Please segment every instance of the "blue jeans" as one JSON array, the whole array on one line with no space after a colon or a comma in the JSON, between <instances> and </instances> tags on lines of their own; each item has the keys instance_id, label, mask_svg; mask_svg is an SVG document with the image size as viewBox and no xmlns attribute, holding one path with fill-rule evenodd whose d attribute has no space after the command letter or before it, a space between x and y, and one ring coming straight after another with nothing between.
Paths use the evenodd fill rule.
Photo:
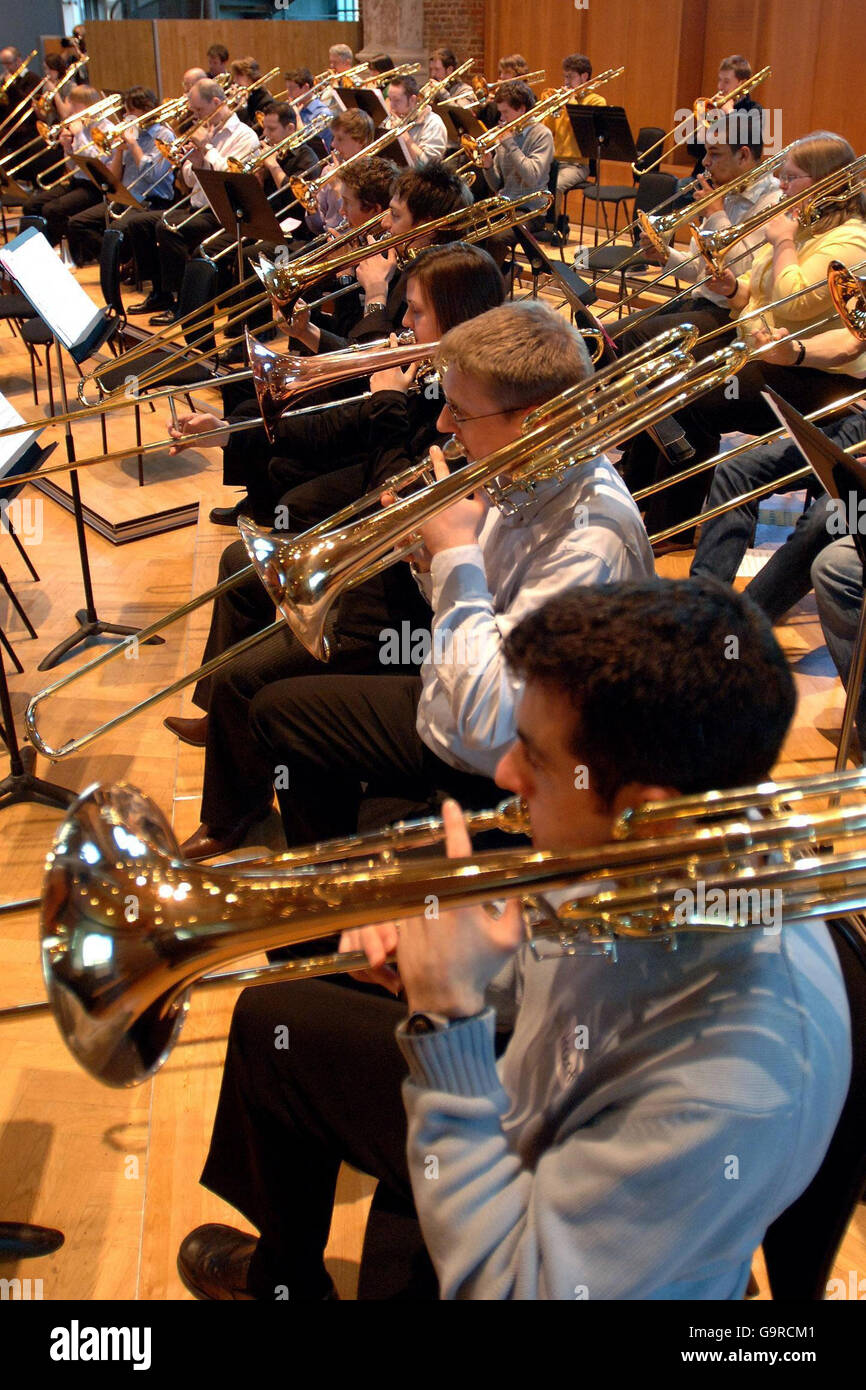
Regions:
<instances>
[{"instance_id":1,"label":"blue jeans","mask_svg":"<svg viewBox=\"0 0 866 1390\"><path fill-rule=\"evenodd\" d=\"M802 515L791 534L747 587L747 593L775 623L811 589L810 568L815 557L833 540L834 534L827 526L827 497L823 494ZM754 541L760 501L751 501L702 525L700 538L690 572L693 577L712 576L731 584L749 547ZM717 466L706 505L709 509L793 472L803 465L803 457L790 439L786 437L749 450ZM825 433L843 448L866 438L866 415L852 414L839 421L822 427Z\"/></svg>"},{"instance_id":2,"label":"blue jeans","mask_svg":"<svg viewBox=\"0 0 866 1390\"><path fill-rule=\"evenodd\" d=\"M843 682L847 688L864 591L863 567L851 536L844 536L826 547L813 562L811 573L821 625L830 655ZM862 685L854 719L862 747L866 747L866 694Z\"/></svg>"}]
</instances>

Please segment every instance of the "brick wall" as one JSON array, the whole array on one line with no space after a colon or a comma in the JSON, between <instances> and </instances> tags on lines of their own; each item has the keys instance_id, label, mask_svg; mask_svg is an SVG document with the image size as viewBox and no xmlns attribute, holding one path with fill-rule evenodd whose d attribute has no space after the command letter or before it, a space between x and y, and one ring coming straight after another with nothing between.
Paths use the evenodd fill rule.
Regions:
<instances>
[{"instance_id":1,"label":"brick wall","mask_svg":"<svg viewBox=\"0 0 866 1390\"><path fill-rule=\"evenodd\" d=\"M470 56L476 59L475 71L484 72L484 0L463 0L459 5L453 0L424 0L424 46L428 52L439 45L453 48L459 62Z\"/></svg>"}]
</instances>

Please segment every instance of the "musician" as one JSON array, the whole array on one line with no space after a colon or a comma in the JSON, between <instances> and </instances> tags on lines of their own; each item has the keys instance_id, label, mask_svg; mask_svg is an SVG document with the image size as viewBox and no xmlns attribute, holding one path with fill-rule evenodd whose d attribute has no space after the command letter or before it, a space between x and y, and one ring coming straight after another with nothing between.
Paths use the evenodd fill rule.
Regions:
<instances>
[{"instance_id":1,"label":"musician","mask_svg":"<svg viewBox=\"0 0 866 1390\"><path fill-rule=\"evenodd\" d=\"M232 60L230 67L233 88L248 88L262 76L259 62L250 56L245 58ZM271 100L271 94L262 87L258 87L236 110L239 119L252 128L256 128L256 116L264 104Z\"/></svg>"},{"instance_id":2,"label":"musician","mask_svg":"<svg viewBox=\"0 0 866 1390\"><path fill-rule=\"evenodd\" d=\"M848 689L863 602L864 577L863 565L852 535L832 539L814 561L811 568L811 581L814 588L819 618L828 650L844 686ZM863 751L866 747L866 682L862 683L856 702L854 719L860 746L859 761L863 762Z\"/></svg>"},{"instance_id":3,"label":"musician","mask_svg":"<svg viewBox=\"0 0 866 1390\"><path fill-rule=\"evenodd\" d=\"M459 65L454 51L447 47L439 47L432 52L429 59L429 75L432 82L443 82ZM465 107L474 107L475 95L471 86L462 76L451 80L440 99L449 103Z\"/></svg>"},{"instance_id":4,"label":"musician","mask_svg":"<svg viewBox=\"0 0 866 1390\"><path fill-rule=\"evenodd\" d=\"M46 85L39 97L34 99L37 105L39 117L51 126L59 122L71 113L71 104L63 91L64 81L67 72L72 65L60 54L52 53L45 56L43 67Z\"/></svg>"},{"instance_id":5,"label":"musician","mask_svg":"<svg viewBox=\"0 0 866 1390\"><path fill-rule=\"evenodd\" d=\"M174 191L174 173L172 165L159 151L156 145L157 139L172 143L174 132L159 121L144 128L133 125L123 130L121 143L106 161L107 168L129 188L138 201L155 210L162 210L172 205ZM103 201L70 217L67 229L70 253L78 267L98 258L106 222L107 203ZM153 110L157 104L154 92L142 87L132 87L124 95L124 120ZM121 229L136 210L130 207L114 223Z\"/></svg>"},{"instance_id":6,"label":"musician","mask_svg":"<svg viewBox=\"0 0 866 1390\"><path fill-rule=\"evenodd\" d=\"M585 184L589 176L589 170L583 159L565 106L557 114L547 117L544 123L554 136L554 158L559 164L553 212L555 224L558 224L564 205L564 197L569 191ZM568 104L599 106L607 105L604 96L598 92L592 92L582 95L580 90L592 76L592 63L586 55L575 53L566 56L562 62L563 86L570 88L575 94Z\"/></svg>"},{"instance_id":7,"label":"musician","mask_svg":"<svg viewBox=\"0 0 866 1390\"><path fill-rule=\"evenodd\" d=\"M207 65L207 76L212 80L221 75L229 72L229 51L222 43L214 43L208 48L206 57Z\"/></svg>"},{"instance_id":8,"label":"musician","mask_svg":"<svg viewBox=\"0 0 866 1390\"><path fill-rule=\"evenodd\" d=\"M6 87L0 107L0 118L11 113L24 99L38 87L39 80L36 74L27 69ZM26 118L7 134L4 141L4 154L20 149L37 137L36 116L32 108L27 108ZM0 48L0 83L9 78L22 64L22 54L13 44Z\"/></svg>"},{"instance_id":9,"label":"musician","mask_svg":"<svg viewBox=\"0 0 866 1390\"><path fill-rule=\"evenodd\" d=\"M417 168L442 159L447 149L447 132L443 119L428 107L421 107L419 103L419 84L413 76L401 76L393 79L389 86L387 99L392 125L402 121L412 114L415 118L414 122L401 137L401 142L412 165Z\"/></svg>"},{"instance_id":10,"label":"musician","mask_svg":"<svg viewBox=\"0 0 866 1390\"><path fill-rule=\"evenodd\" d=\"M731 55L720 62L717 80L717 91L726 96L752 76L752 66L743 55ZM763 112L760 104L748 94L735 101L727 99L719 109L723 113L746 113L750 130L756 140L763 127ZM704 166L704 160L707 146L703 139L697 139L687 144L688 153L695 160L692 178L699 176ZM703 135L703 129L699 133Z\"/></svg>"},{"instance_id":11,"label":"musician","mask_svg":"<svg viewBox=\"0 0 866 1390\"><path fill-rule=\"evenodd\" d=\"M553 156L554 140L551 132L542 122L533 122L515 134L503 137L495 151L489 151L483 156L482 167L488 187L495 193L502 193L513 199L535 191L544 192L547 188ZM516 80L507 82L498 88L496 98L500 126L504 126L529 112L536 104L536 97L527 83Z\"/></svg>"},{"instance_id":12,"label":"musician","mask_svg":"<svg viewBox=\"0 0 866 1390\"><path fill-rule=\"evenodd\" d=\"M229 158L245 160L259 148L259 136L233 113L222 88L210 79L197 83L190 91L188 100L196 122L207 118L207 124L185 137L193 150L181 167L181 179L192 191L190 206L194 213L190 221L178 217L178 227L171 226L161 216L157 221L142 213L130 218L127 226L140 272L143 263L151 270L152 290L143 302L129 306L129 313L154 313L149 322L159 326L174 322L176 315L176 299L186 262L202 240L221 228L195 175L198 168L225 170Z\"/></svg>"},{"instance_id":13,"label":"musician","mask_svg":"<svg viewBox=\"0 0 866 1390\"><path fill-rule=\"evenodd\" d=\"M402 1001L325 982L256 987L241 994L232 1021L221 1093L201 1183L242 1212L259 1236L216 1225L197 1227L181 1244L177 1268L198 1299L312 1301L337 1297L323 1260L340 1164L343 1160L379 1179L376 1207L394 1213L402 1238L377 1294L384 1298L616 1300L743 1299L753 1254L768 1226L810 1182L829 1144L849 1086L851 1039L845 988L832 942L822 921L778 930L681 934L674 954L654 940L620 940L616 962L541 941L538 959L526 948L518 906L512 903L500 917L478 906L345 933L340 949L365 949L377 982ZM567 853L606 845L624 809L769 777L794 709L795 690L787 664L764 619L737 595L707 582L667 581L572 589L549 599L517 624L503 644L508 675L519 691L516 740L498 763L497 784L527 801L535 849ZM458 806L444 807L448 854L472 854ZM502 1055L496 1024L511 1006L513 1030ZM290 1030L291 1049L274 1048L276 1025ZM718 655L734 635L740 660L723 662ZM423 1241L403 1234L416 1213ZM730 1155L741 1156L737 1181L730 1181ZM397 968L382 963L394 948Z\"/></svg>"},{"instance_id":14,"label":"musician","mask_svg":"<svg viewBox=\"0 0 866 1390\"><path fill-rule=\"evenodd\" d=\"M357 65L355 57L350 47L344 44L336 44L329 47L328 58L329 69L339 76Z\"/></svg>"},{"instance_id":15,"label":"musician","mask_svg":"<svg viewBox=\"0 0 866 1390\"><path fill-rule=\"evenodd\" d=\"M809 229L785 212L764 223L762 229L768 244L755 253L749 274L738 277L729 269L708 283L708 288L729 298L734 319L766 307L766 326L796 333L825 317L833 306L825 283L828 266L835 259L854 265L866 257L866 198L858 192L831 205ZM676 415L695 451L696 462L716 455L722 433L741 430L759 435L774 427L777 419L759 394L767 383L804 414L856 390L863 360L822 369L749 362L737 375L735 388L719 387ZM778 174L784 197L804 193L818 180L850 163L854 157L850 144L840 136L828 132L816 132L794 143ZM651 535L697 513L712 479L710 469L691 480L667 488L649 499L646 512L647 529ZM654 474L658 481L671 476L676 470L660 457ZM680 543L689 545L693 535L691 528L681 534ZM775 305L775 301L795 294L791 302ZM822 287L807 292L807 286L818 282Z\"/></svg>"},{"instance_id":16,"label":"musician","mask_svg":"<svg viewBox=\"0 0 866 1390\"><path fill-rule=\"evenodd\" d=\"M343 110L330 122L331 150L330 158L319 170L318 177L322 177L332 168L356 156L374 141L375 129L371 116L359 109ZM325 230L334 231L340 226L342 219L339 198L335 185L335 180L331 179L319 190L317 211L305 214L307 227L315 235Z\"/></svg>"},{"instance_id":17,"label":"musician","mask_svg":"<svg viewBox=\"0 0 866 1390\"><path fill-rule=\"evenodd\" d=\"M102 193L85 172L69 160L67 177L55 188L38 192L29 198L25 206L28 215L38 215L46 219L45 237L56 247L65 234L71 217L102 202ZM94 127L102 131L110 130L110 124L104 117L94 121L80 119L67 123L61 130L58 138L60 148L66 156L77 154L107 162L99 147L91 140ZM69 90L69 100L73 114L81 115L100 99L100 94L92 87L76 84Z\"/></svg>"},{"instance_id":18,"label":"musician","mask_svg":"<svg viewBox=\"0 0 866 1390\"><path fill-rule=\"evenodd\" d=\"M320 476L282 497L293 530L302 530L329 515L335 507L365 494L425 455L431 444L444 440L436 427L441 405L432 392L411 389L415 374L413 368L379 372L371 378L371 398L302 420L290 421L299 445L305 433ZM287 676L322 670L286 627L197 686L192 698L207 715L197 719L166 719L166 727L186 742L207 745L201 831L186 844L198 858L213 852L213 843L236 842L271 799L268 770L262 774L249 761L248 711L251 699L267 683ZM407 288L407 323L420 343L433 342L449 329L503 302L503 282L490 257L479 248L459 244L423 250L413 262ZM405 566L396 566L349 592L339 604L333 634L335 670L378 671L382 628L404 620L425 628L430 614ZM205 661L274 621L273 605L256 578L216 600L205 655ZM248 563L243 544L237 541L223 553L219 574L225 578ZM179 440L193 418L172 431Z\"/></svg>"},{"instance_id":19,"label":"musician","mask_svg":"<svg viewBox=\"0 0 866 1390\"><path fill-rule=\"evenodd\" d=\"M788 610L809 592L811 564L839 532L828 526L829 500L816 481L806 490L817 495L799 518L792 533L745 588L749 599L758 604L774 624L779 622ZM786 436L775 442L757 445L716 466L707 499L708 510L796 471L803 463L798 447ZM690 570L693 577L711 576L732 584L749 546L753 544L761 499L743 504L702 525L700 536ZM792 369L828 371L844 369L847 375L864 379L863 342L843 326L800 340L781 341L762 358L763 362ZM854 406L839 416L814 423L843 449L866 439L866 416ZM762 329L753 336L756 346L762 347L789 335L779 328L770 333ZM798 369L801 348L806 348Z\"/></svg>"},{"instance_id":20,"label":"musician","mask_svg":"<svg viewBox=\"0 0 866 1390\"><path fill-rule=\"evenodd\" d=\"M182 80L183 91L185 95L188 95L193 86L198 82L202 80L207 80L208 75L201 67L193 67L184 72Z\"/></svg>"},{"instance_id":21,"label":"musician","mask_svg":"<svg viewBox=\"0 0 866 1390\"><path fill-rule=\"evenodd\" d=\"M290 795L277 788L287 844L301 844L356 828L363 784L375 787L377 795L407 798L416 805L427 805L442 792L459 793L475 806L492 804L492 771L514 735L515 691L504 672L502 638L518 618L576 582L588 584L652 575L651 554L635 508L612 465L602 456L539 485L531 500L511 514L490 507L486 494L477 494L418 528L424 546L414 559L420 587L431 605L434 643L418 677L381 674L345 683L329 674L277 682L255 696L249 714L255 767L289 767ZM451 331L441 342L435 359L442 379L441 431L453 431L470 462L515 441L530 411L590 374L588 355L576 329L543 303L533 301L499 308ZM439 458L438 476L447 471Z\"/></svg>"},{"instance_id":22,"label":"musician","mask_svg":"<svg viewBox=\"0 0 866 1390\"><path fill-rule=\"evenodd\" d=\"M285 72L286 90L287 98L299 113L301 121L306 125L330 113L330 108L319 95L305 96L315 85L313 75L307 67L299 67ZM326 130L317 138L323 140L327 152L331 148L332 136L331 130Z\"/></svg>"}]
</instances>

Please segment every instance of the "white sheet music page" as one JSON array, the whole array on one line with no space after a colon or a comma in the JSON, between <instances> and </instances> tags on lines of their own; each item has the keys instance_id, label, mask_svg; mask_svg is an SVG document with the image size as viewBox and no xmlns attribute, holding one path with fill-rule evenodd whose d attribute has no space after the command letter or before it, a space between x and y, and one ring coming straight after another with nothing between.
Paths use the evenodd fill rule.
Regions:
<instances>
[{"instance_id":1,"label":"white sheet music page","mask_svg":"<svg viewBox=\"0 0 866 1390\"><path fill-rule=\"evenodd\" d=\"M63 265L55 251L41 232L29 229L0 249L0 263L63 346L70 350L85 340L99 322L103 311L94 304L67 267Z\"/></svg>"},{"instance_id":2,"label":"white sheet music page","mask_svg":"<svg viewBox=\"0 0 866 1390\"><path fill-rule=\"evenodd\" d=\"M35 440L40 430L35 430L0 438L0 477L4 477ZM0 430L23 422L25 420L4 395L0 392Z\"/></svg>"}]
</instances>

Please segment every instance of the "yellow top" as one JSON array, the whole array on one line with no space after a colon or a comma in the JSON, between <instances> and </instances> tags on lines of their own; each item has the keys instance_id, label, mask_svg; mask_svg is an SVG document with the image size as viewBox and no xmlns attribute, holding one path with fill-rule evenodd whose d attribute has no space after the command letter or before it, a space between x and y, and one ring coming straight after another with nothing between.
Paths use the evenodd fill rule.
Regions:
<instances>
[{"instance_id":1,"label":"yellow top","mask_svg":"<svg viewBox=\"0 0 866 1390\"><path fill-rule=\"evenodd\" d=\"M773 276L773 246L766 244L755 251L750 272L739 279L749 289L749 299L741 314L747 314L776 299L802 291L808 286L820 281L821 287L808 293L800 293L797 298L768 312L766 317L768 325L796 333L832 313L834 308L825 280L831 261L840 260L851 269L866 259L866 223L860 217L850 217L838 225L816 236L799 230L793 236L798 263L785 270L777 278ZM853 362L829 369L858 376L866 370L866 345L863 353Z\"/></svg>"},{"instance_id":2,"label":"yellow top","mask_svg":"<svg viewBox=\"0 0 866 1390\"><path fill-rule=\"evenodd\" d=\"M554 158L559 161L584 162L584 158L577 143L567 112L563 106L558 114L547 118L544 123L554 134ZM607 104L605 99L599 92L590 92L584 97L577 96L570 100L568 104L603 106ZM579 93L579 88L574 90Z\"/></svg>"}]
</instances>

